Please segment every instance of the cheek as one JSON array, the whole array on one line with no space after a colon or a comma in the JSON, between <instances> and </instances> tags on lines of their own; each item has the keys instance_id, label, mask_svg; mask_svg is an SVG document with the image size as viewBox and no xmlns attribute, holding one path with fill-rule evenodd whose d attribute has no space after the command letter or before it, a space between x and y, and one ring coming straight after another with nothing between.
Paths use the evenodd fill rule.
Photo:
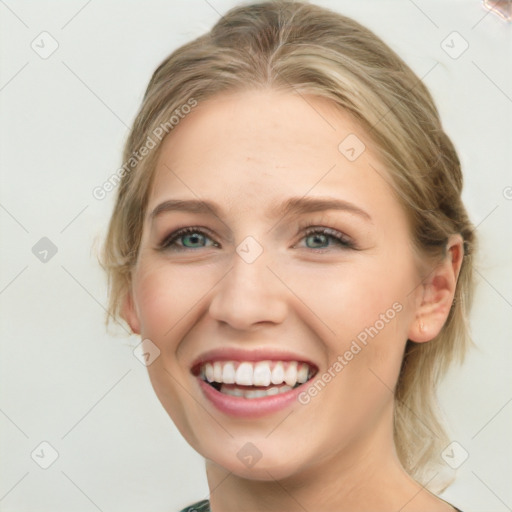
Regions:
<instances>
[{"instance_id":1,"label":"cheek","mask_svg":"<svg viewBox=\"0 0 512 512\"><path fill-rule=\"evenodd\" d=\"M388 327L393 319L393 330L398 331L400 326L405 322L409 299L407 295L411 290L413 281L410 267L407 261L398 261L393 258L381 258L370 256L363 257L337 265L331 265L313 269L313 267L292 270L288 277L288 282L293 283L293 289L297 291L297 295L304 298L305 302L336 335L332 338L339 341L353 339L366 329L377 324L377 330L382 330L384 320L386 326L384 330L391 331Z\"/></svg>"},{"instance_id":2,"label":"cheek","mask_svg":"<svg viewBox=\"0 0 512 512\"><path fill-rule=\"evenodd\" d=\"M170 265L165 262L152 262L142 263L134 279L134 296L141 324L141 334L150 338L154 336L156 340L171 337L171 333L188 314L211 287L210 280L205 272L193 267Z\"/></svg>"},{"instance_id":3,"label":"cheek","mask_svg":"<svg viewBox=\"0 0 512 512\"><path fill-rule=\"evenodd\" d=\"M336 400L353 405L354 409L374 410L378 403L387 402L396 383L400 369L412 310L409 293L414 286L414 263L406 251L395 251L377 255L358 255L353 261L318 269L313 272L304 270L295 284L300 287L299 295L305 297L308 305L336 335L321 336L327 345L327 363L335 377L336 384L330 389L336 389Z\"/></svg>"}]
</instances>

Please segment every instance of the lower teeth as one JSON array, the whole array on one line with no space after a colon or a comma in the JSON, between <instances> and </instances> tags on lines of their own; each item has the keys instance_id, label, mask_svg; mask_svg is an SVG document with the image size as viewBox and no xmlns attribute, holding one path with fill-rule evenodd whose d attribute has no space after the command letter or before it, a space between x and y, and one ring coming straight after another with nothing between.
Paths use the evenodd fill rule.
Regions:
<instances>
[{"instance_id":1,"label":"lower teeth","mask_svg":"<svg viewBox=\"0 0 512 512\"><path fill-rule=\"evenodd\" d=\"M251 399L270 396L276 395L282 393L284 393L293 389L292 387L287 385L283 385L271 387L267 389L243 389L238 387L228 386L222 384L218 390L222 393L238 397L242 397L247 399Z\"/></svg>"}]
</instances>

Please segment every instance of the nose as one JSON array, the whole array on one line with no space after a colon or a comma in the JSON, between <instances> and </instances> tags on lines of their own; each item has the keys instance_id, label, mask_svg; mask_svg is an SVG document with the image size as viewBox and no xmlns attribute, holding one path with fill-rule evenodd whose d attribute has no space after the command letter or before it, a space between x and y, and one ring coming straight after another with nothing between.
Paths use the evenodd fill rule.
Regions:
<instances>
[{"instance_id":1,"label":"nose","mask_svg":"<svg viewBox=\"0 0 512 512\"><path fill-rule=\"evenodd\" d=\"M215 288L215 292L210 303L209 312L212 317L219 322L226 324L238 330L246 330L258 324L272 323L277 324L282 323L286 317L288 309L286 296L288 292L287 288L277 276L277 272L268 268L268 259L264 251L254 262L247 262L235 251L231 261L231 268Z\"/></svg>"}]
</instances>

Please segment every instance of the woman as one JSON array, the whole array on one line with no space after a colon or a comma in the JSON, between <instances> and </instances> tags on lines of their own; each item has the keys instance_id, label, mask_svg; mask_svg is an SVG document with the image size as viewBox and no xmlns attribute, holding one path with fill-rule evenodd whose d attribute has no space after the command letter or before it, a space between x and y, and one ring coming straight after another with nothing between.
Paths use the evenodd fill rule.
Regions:
<instances>
[{"instance_id":1,"label":"woman","mask_svg":"<svg viewBox=\"0 0 512 512\"><path fill-rule=\"evenodd\" d=\"M205 35L176 50L154 72L125 148L123 172L105 246L104 263L110 278L110 316L124 319L144 341L149 377L158 398L186 440L205 458L210 498L184 510L239 511L370 511L445 512L457 510L430 491L441 490L442 452L450 442L436 416L435 385L453 360L463 356L469 342L466 321L472 294L472 258L475 242L473 229L461 200L462 178L458 157L440 122L434 102L422 82L387 45L355 21L325 9L300 2L272 1L233 8Z\"/></svg>"}]
</instances>

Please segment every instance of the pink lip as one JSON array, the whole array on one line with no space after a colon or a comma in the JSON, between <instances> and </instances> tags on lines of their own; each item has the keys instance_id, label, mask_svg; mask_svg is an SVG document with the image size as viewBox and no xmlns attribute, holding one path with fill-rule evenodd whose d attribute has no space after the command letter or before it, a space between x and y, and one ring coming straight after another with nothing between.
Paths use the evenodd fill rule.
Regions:
<instances>
[{"instance_id":1,"label":"pink lip","mask_svg":"<svg viewBox=\"0 0 512 512\"><path fill-rule=\"evenodd\" d=\"M250 399L224 394L217 390L199 377L200 365L206 362L223 361L292 361L305 362L317 372L319 367L308 358L301 355L284 350L263 348L250 350L226 347L222 347L205 352L194 361L191 366L191 372L196 378L203 394L219 411L232 416L251 418L264 416L285 408L296 402L298 395L311 380L289 391L275 395Z\"/></svg>"},{"instance_id":2,"label":"pink lip","mask_svg":"<svg viewBox=\"0 0 512 512\"><path fill-rule=\"evenodd\" d=\"M289 391L275 395L250 399L223 394L198 377L199 384L204 395L219 411L232 416L250 418L260 417L283 409L291 405L297 401L298 394L302 392L306 383Z\"/></svg>"},{"instance_id":3,"label":"pink lip","mask_svg":"<svg viewBox=\"0 0 512 512\"><path fill-rule=\"evenodd\" d=\"M247 350L235 348L224 347L205 352L192 363L191 368L196 375L196 371L202 363L217 361L262 361L266 360L283 361L294 361L305 362L313 368L318 369L318 366L306 357L299 354L295 354L288 351L260 348L262 349Z\"/></svg>"}]
</instances>

